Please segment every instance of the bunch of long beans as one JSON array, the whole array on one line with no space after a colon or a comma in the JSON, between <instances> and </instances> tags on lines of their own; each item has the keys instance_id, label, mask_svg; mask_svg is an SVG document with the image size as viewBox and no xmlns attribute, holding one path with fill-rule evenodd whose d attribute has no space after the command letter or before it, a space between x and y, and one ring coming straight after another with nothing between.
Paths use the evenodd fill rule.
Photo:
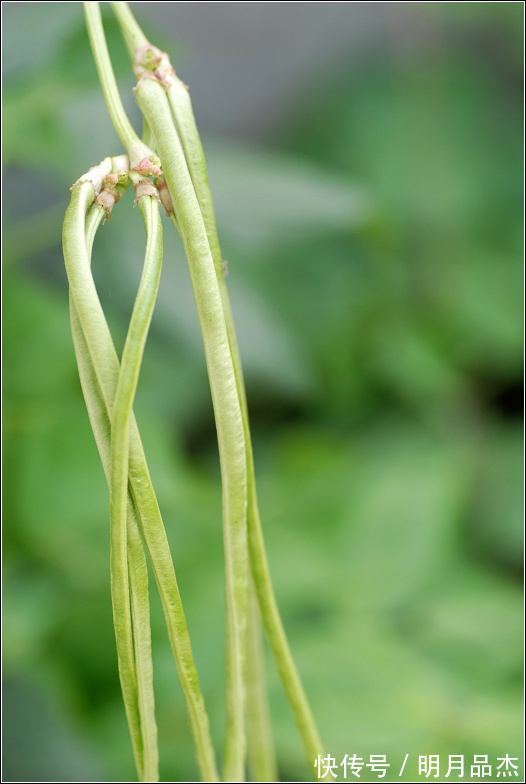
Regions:
<instances>
[{"instance_id":1,"label":"bunch of long beans","mask_svg":"<svg viewBox=\"0 0 526 784\"><path fill-rule=\"evenodd\" d=\"M159 199L181 236L188 263L202 333L217 430L223 489L223 518L226 600L226 723L222 771L224 781L244 781L247 721L252 778L272 782L277 778L263 674L259 615L296 722L311 769L322 751L315 724L288 645L275 600L264 545L257 502L253 460L243 376L226 285L204 155L194 119L188 90L175 74L167 56L148 42L125 3L112 3L139 81L134 91L146 125L143 140L138 139L122 107L107 48L98 3L84 3L88 32L108 111L127 154L106 159L75 182L63 229L64 256L70 287L71 325L82 388L110 491L111 590L120 679L139 780L158 781L157 729L155 720L146 549L161 598L169 636L187 708L200 772L204 781L220 780L168 542L132 410L147 334L158 289L162 257L162 230L159 213ZM143 272L122 355L119 362L91 274L91 254L95 232L127 187L133 185L147 234Z\"/></svg>"}]
</instances>

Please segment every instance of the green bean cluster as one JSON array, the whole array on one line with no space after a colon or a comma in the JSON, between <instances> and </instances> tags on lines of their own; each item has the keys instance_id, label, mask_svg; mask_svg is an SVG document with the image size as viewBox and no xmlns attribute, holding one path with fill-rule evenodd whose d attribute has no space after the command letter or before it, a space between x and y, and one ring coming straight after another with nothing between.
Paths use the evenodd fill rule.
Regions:
<instances>
[{"instance_id":1,"label":"green bean cluster","mask_svg":"<svg viewBox=\"0 0 526 784\"><path fill-rule=\"evenodd\" d=\"M145 123L143 139L138 139L122 107L108 53L98 3L84 3L88 33L110 116L128 155L105 159L75 183L64 222L63 248L70 289L71 326L82 388L110 492L111 591L120 680L139 781L159 781L158 755L153 686L147 553L161 598L167 629L187 708L200 774L204 781L220 781L203 696L201 692L169 546L132 409L144 350L158 288L162 261L162 229L159 212L160 201L179 232L187 258L203 340L217 430L223 490L223 529L225 554L226 624L226 725L222 764L223 781L244 781L248 740L252 777L259 781L277 781L262 661L260 617L311 767L322 750L314 721L285 636L271 582L258 510L252 450L242 369L226 285L204 155L186 86L178 79L166 55L148 42L125 3L112 3L137 75L136 98ZM122 355L118 358L90 271L94 234L127 187L133 185L147 234L143 271Z\"/></svg>"}]
</instances>

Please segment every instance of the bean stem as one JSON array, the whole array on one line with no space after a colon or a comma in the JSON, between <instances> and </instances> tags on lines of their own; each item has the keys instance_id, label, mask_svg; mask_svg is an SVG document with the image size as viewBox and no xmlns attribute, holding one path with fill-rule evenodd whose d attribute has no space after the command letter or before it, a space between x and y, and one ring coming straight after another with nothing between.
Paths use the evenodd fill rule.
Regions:
<instances>
[{"instance_id":1,"label":"bean stem","mask_svg":"<svg viewBox=\"0 0 526 784\"><path fill-rule=\"evenodd\" d=\"M121 100L110 58L103 27L99 2L84 2L85 18L92 51L103 93L110 118L122 144L130 156L130 165L132 169L144 159L153 156L153 151L139 139L128 118Z\"/></svg>"}]
</instances>

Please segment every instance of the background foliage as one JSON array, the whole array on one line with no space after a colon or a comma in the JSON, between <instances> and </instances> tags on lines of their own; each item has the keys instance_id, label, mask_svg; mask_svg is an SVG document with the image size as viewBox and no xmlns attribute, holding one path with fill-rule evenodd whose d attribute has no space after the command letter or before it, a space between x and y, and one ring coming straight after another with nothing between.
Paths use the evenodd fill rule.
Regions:
<instances>
[{"instance_id":1,"label":"background foliage","mask_svg":"<svg viewBox=\"0 0 526 784\"><path fill-rule=\"evenodd\" d=\"M394 781L407 752L406 781L418 774L418 755L441 754L443 777L448 755L521 757L522 283L522 3L301 3L131 4L154 42L169 50L181 77L189 82L203 135L247 379L262 514L280 607L328 751L340 761L344 754L386 754ZM93 163L121 151L102 104L79 3L4 3L4 599L4 778L15 781L122 780L134 774L118 682L109 597L108 496L81 396L69 330L66 283L60 248L61 223L72 182ZM223 715L223 615L219 472L212 412L197 322L179 240L166 224L165 267L135 407L171 544L215 738L220 749ZM142 227L128 195L96 239L94 271L118 345L122 343L142 260ZM154 645L163 780L192 780L196 774L188 728L158 604L154 598ZM286 780L305 780L308 773L276 675L268 670L281 776ZM107 30L118 76L135 118L127 57L109 13Z\"/></svg>"}]
</instances>

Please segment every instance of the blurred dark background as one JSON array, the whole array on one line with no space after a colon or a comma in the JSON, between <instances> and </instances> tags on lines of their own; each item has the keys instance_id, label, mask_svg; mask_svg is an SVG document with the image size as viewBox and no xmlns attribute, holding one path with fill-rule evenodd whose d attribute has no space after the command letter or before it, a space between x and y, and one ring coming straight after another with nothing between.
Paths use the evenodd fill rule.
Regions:
<instances>
[{"instance_id":1,"label":"blurred dark background","mask_svg":"<svg viewBox=\"0 0 526 784\"><path fill-rule=\"evenodd\" d=\"M385 781L416 779L419 755L439 754L443 781L449 755L463 754L468 781L474 754L487 754L495 775L498 757L522 757L522 247L523 225L522 97L523 3L148 3L130 4L152 41L169 52L180 77L189 84L204 143L247 381L261 509L275 587L292 647L328 752L340 762L344 754L385 754L390 765ZM61 224L73 180L104 157L122 152L103 105L86 36L81 3L3 3L4 477L4 781L115 781L135 777L119 687L110 607L107 492L80 391L69 330L67 287L61 252ZM221 748L223 721L223 613L219 467L203 353L183 253L168 222L163 277L138 391L136 411L170 540L217 749ZM96 238L93 269L116 341L122 345L142 262L143 230L129 193ZM184 708L157 598L152 589L154 648L163 781L193 780L197 775ZM291 716L269 660L269 686L281 778L306 781L308 774ZM126 105L140 130L129 63L109 8L104 8L107 34Z\"/></svg>"}]
</instances>

